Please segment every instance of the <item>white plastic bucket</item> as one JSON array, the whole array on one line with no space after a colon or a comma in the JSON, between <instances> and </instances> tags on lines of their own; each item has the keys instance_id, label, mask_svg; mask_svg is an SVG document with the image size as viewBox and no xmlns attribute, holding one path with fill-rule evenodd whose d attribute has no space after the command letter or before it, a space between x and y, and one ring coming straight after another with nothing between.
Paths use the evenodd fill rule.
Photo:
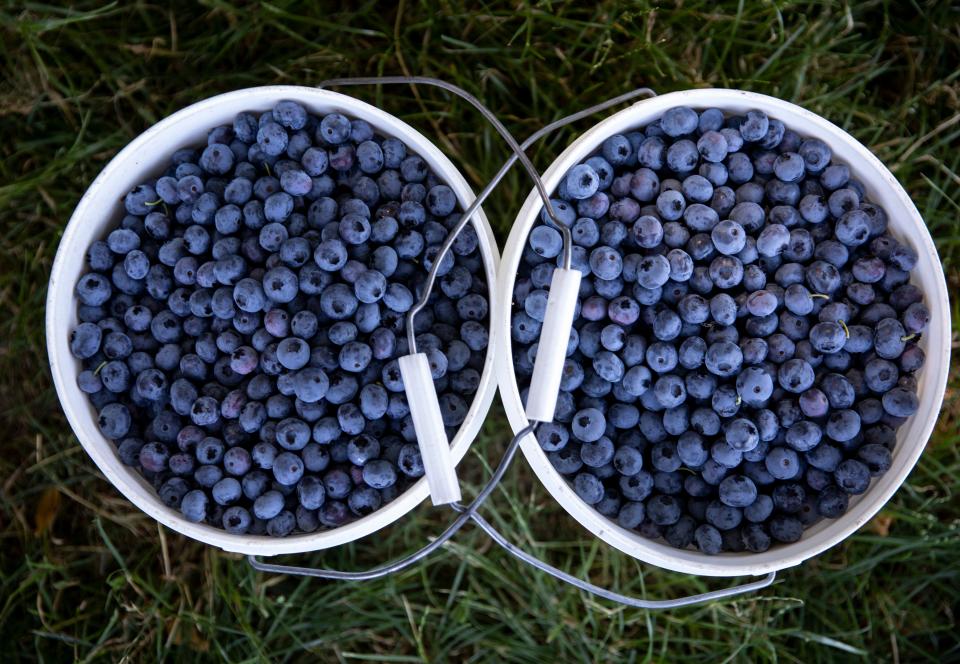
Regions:
<instances>
[{"instance_id":1,"label":"white plastic bucket","mask_svg":"<svg viewBox=\"0 0 960 664\"><path fill-rule=\"evenodd\" d=\"M432 142L409 125L382 110L348 96L314 88L295 86L267 86L240 90L206 99L181 110L142 133L109 162L82 197L65 230L51 271L46 306L46 334L49 359L56 390L68 420L79 441L109 481L136 506L172 530L228 551L265 556L330 548L372 534L402 517L429 495L425 476L393 501L369 515L335 529L280 538L248 535L233 535L212 526L186 521L178 511L163 505L151 485L136 470L122 464L113 443L103 436L96 423L97 413L76 384L81 364L69 352L68 334L77 323L77 304L73 289L85 269L85 254L92 241L103 237L123 216L122 198L132 187L163 172L174 149L205 144L208 130L229 123L241 111L263 112L281 100L295 100L317 115L336 112L368 121L381 134L399 139L427 162L436 175L450 186L465 210L476 196L458 169ZM491 405L496 388L494 364L497 335L492 327L480 384L465 420L450 444L454 462L459 462L476 436ZM471 221L477 233L489 288L490 311L500 306L495 282L499 259L495 238L481 208Z\"/></svg>"},{"instance_id":2,"label":"white plastic bucket","mask_svg":"<svg viewBox=\"0 0 960 664\"><path fill-rule=\"evenodd\" d=\"M898 431L892 466L886 474L874 480L866 494L851 499L847 513L836 520L823 520L806 530L799 542L773 546L765 553L729 553L712 556L691 549L681 550L623 528L582 501L552 465L532 434L525 437L521 444L524 455L547 490L585 528L610 545L642 561L674 571L711 576L758 575L792 567L842 541L873 517L897 490L916 463L936 423L945 390L949 365L950 339L950 316L945 278L932 238L912 201L893 175L869 150L841 128L799 106L772 97L737 90L699 89L672 93L640 101L600 123L574 141L542 176L548 192L554 191L567 171L597 151L606 137L643 127L671 107L684 105L699 109L717 107L730 114L758 108L803 136L817 136L829 144L837 161L848 164L854 176L862 180L870 200L887 210L891 233L908 241L920 255L911 279L923 292L933 318L920 344L927 356L919 376L920 409ZM533 190L518 215L504 250L498 286L500 297L494 324L501 339L497 365L501 395L513 430L518 431L527 424L513 366L510 327L512 293L523 247L543 205Z\"/></svg>"}]
</instances>

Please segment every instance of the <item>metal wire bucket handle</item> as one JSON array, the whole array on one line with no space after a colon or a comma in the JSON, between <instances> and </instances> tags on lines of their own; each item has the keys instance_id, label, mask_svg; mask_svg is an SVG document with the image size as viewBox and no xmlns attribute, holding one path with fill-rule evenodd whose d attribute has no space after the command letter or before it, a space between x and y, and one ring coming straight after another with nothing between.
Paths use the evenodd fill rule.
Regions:
<instances>
[{"instance_id":1,"label":"metal wire bucket handle","mask_svg":"<svg viewBox=\"0 0 960 664\"><path fill-rule=\"evenodd\" d=\"M663 600L648 600L621 594L596 585L567 573L524 551L512 543L476 512L499 483L514 457L521 441L525 436L533 433L537 423L530 423L513 437L493 475L470 505L466 507L459 503L454 503L450 506L459 513L457 517L438 538L409 556L369 570L356 572L285 565L263 562L253 555L248 556L248 562L254 569L263 572L337 580L362 581L381 578L400 571L424 559L444 544L469 520L473 521L510 555L559 580L608 600L636 608L652 610L676 608L725 598L756 591L771 585L776 577L776 572L771 572L761 579L735 586L679 598Z\"/></svg>"},{"instance_id":2,"label":"metal wire bucket handle","mask_svg":"<svg viewBox=\"0 0 960 664\"><path fill-rule=\"evenodd\" d=\"M439 537L407 557L368 570L355 572L264 563L252 555L248 556L248 563L258 571L338 580L361 581L380 578L402 570L424 559L452 538L467 521L473 521L498 545L514 557L562 581L603 598L636 608L651 609L665 609L691 605L755 591L771 585L777 576L774 571L759 580L740 585L685 597L665 600L649 600L632 597L611 591L571 575L522 550L507 539L477 512L501 480L514 457L522 439L534 432L538 422L532 422L518 432L510 442L494 473L468 507L454 501L449 506L459 514ZM545 187L536 169L524 152L536 141L559 128L595 113L638 97L655 96L655 92L648 88L640 88L605 101L546 125L519 144L496 116L475 97L456 85L431 77L406 77L397 76L334 79L322 82L318 87L382 84L423 84L438 87L458 95L472 105L490 122L511 148L512 154L465 212L456 226L452 229L432 266L421 298L407 315L406 325L410 350L415 353L414 317L426 305L442 259L457 236L518 159L534 182L552 224L561 232L564 241L563 268L570 269L572 244L569 228L558 220Z\"/></svg>"}]
</instances>

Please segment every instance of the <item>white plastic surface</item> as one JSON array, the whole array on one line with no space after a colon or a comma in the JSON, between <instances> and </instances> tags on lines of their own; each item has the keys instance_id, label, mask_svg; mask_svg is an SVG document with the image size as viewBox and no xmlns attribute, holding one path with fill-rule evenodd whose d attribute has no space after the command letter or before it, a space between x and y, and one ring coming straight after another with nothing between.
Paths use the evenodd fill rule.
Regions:
<instances>
[{"instance_id":1,"label":"white plastic surface","mask_svg":"<svg viewBox=\"0 0 960 664\"><path fill-rule=\"evenodd\" d=\"M461 500L461 493L455 470L455 464L452 457L428 360L425 352L400 357L398 362L415 431L433 504L442 505Z\"/></svg>"},{"instance_id":2,"label":"white plastic surface","mask_svg":"<svg viewBox=\"0 0 960 664\"><path fill-rule=\"evenodd\" d=\"M562 376L562 372L582 276L579 270L558 268L553 271L546 309L540 335L525 411L527 419L531 421L548 422L553 421Z\"/></svg>"},{"instance_id":3,"label":"white plastic surface","mask_svg":"<svg viewBox=\"0 0 960 664\"><path fill-rule=\"evenodd\" d=\"M943 270L933 242L921 216L900 183L866 147L836 125L794 104L764 95L726 89L700 89L672 93L639 102L600 123L574 141L543 175L547 190L553 192L568 169L597 151L605 138L647 125L672 106L687 105L697 109L718 107L732 114L759 108L804 136L818 136L833 148L835 160L848 164L854 176L864 184L869 199L887 209L891 233L910 243L920 256L910 280L923 290L932 318L920 344L926 354L926 363L918 377L919 411L898 430L891 469L882 477L874 479L867 493L852 499L847 513L837 520L823 520L806 530L800 542L775 546L763 553L729 553L711 557L694 550L680 550L623 528L583 502L550 463L533 435L526 436L521 444L525 456L544 486L580 524L610 545L645 562L680 572L713 576L758 575L794 566L842 541L871 519L893 495L916 463L937 421L946 385L950 350L950 310ZM527 422L511 360L510 314L512 293L524 244L541 211L542 203L533 191L518 214L503 255L499 283L500 298L495 325L504 344L497 359L501 396L514 432L522 428Z\"/></svg>"},{"instance_id":4,"label":"white plastic surface","mask_svg":"<svg viewBox=\"0 0 960 664\"><path fill-rule=\"evenodd\" d=\"M425 160L434 172L452 188L464 210L476 196L456 167L429 139L392 115L351 97L315 88L295 86L269 86L241 90L209 98L181 110L148 129L113 158L89 187L64 230L48 284L45 327L48 353L54 383L65 414L80 443L106 477L134 505L173 530L221 549L248 554L267 555L312 551L336 546L376 532L403 516L428 496L428 483L424 477L390 503L371 514L338 528L282 538L231 534L208 525L189 522L161 502L149 482L119 460L115 446L101 434L96 423L96 412L75 382L81 365L69 352L68 333L77 324L77 305L73 290L85 267L85 252L93 240L101 238L123 217L122 197L134 186L163 172L174 149L204 144L209 129L230 122L241 111L263 112L284 98L298 101L315 113L339 112L369 121L382 135L397 137ZM451 456L458 463L476 436L491 405L496 388L493 364L498 334L492 327L480 384L464 422L451 442ZM482 209L473 219L488 283L494 282L499 259L496 242ZM490 307L498 305L497 289L489 288Z\"/></svg>"}]
</instances>

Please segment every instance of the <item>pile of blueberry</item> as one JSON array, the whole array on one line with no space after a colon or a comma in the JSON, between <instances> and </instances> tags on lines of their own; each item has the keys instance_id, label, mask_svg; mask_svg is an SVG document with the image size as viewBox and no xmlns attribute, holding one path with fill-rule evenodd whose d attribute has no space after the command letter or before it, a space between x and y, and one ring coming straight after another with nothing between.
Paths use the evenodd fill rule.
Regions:
<instances>
[{"instance_id":1,"label":"pile of blueberry","mask_svg":"<svg viewBox=\"0 0 960 664\"><path fill-rule=\"evenodd\" d=\"M378 135L368 122L333 113L318 118L296 102L282 101L267 113L239 113L232 125L213 128L203 149L177 149L165 174L133 189L123 201L127 213L118 227L88 249L89 269L76 284L80 322L70 335L70 349L84 364L78 383L98 411L100 429L117 444L120 458L153 483L162 501L191 520L222 527L231 533L282 535L337 527L394 499L424 472L396 358L408 352L404 316L420 296L425 277L450 229L460 218L455 193L399 140ZM438 286L416 321L418 351L428 354L448 435L455 435L480 384L488 338L487 284L476 232L468 225L440 263Z\"/></svg>"},{"instance_id":2,"label":"pile of blueberry","mask_svg":"<svg viewBox=\"0 0 960 664\"><path fill-rule=\"evenodd\" d=\"M555 422L541 425L536 436L555 468L569 479L580 498L622 526L682 548L694 545L708 555L728 551L763 552L776 542L795 542L816 520L842 516L851 496L866 492L872 479L890 469L896 428L918 409L916 374L925 359L917 340L930 319L921 291L908 280L917 259L914 249L888 234L885 210L865 200L864 190L845 164L833 162L830 146L815 137L803 137L758 110L728 117L720 110L677 107L641 130L607 138L600 152L568 171L552 204L573 237L573 264L584 276L567 352ZM543 214L525 246L514 294L512 333L515 366L521 388L529 384L552 273L562 256L562 237Z\"/></svg>"}]
</instances>

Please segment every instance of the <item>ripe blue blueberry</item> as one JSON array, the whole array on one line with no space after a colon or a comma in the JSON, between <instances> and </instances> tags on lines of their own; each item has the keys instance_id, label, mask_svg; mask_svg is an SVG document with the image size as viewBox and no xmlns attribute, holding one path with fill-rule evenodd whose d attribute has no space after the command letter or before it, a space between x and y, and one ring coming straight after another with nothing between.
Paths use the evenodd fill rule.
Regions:
<instances>
[{"instance_id":1,"label":"ripe blue blueberry","mask_svg":"<svg viewBox=\"0 0 960 664\"><path fill-rule=\"evenodd\" d=\"M648 500L646 504L646 509L647 517L655 524L659 526L666 526L671 525L679 521L682 514L681 507L678 500L672 496L666 495L656 495Z\"/></svg>"},{"instance_id":2,"label":"ripe blue blueberry","mask_svg":"<svg viewBox=\"0 0 960 664\"><path fill-rule=\"evenodd\" d=\"M208 500L206 492L198 489L194 489L185 494L182 499L180 505L181 512L186 519L192 522L201 522L206 518L208 507Z\"/></svg>"},{"instance_id":3,"label":"ripe blue blueberry","mask_svg":"<svg viewBox=\"0 0 960 664\"><path fill-rule=\"evenodd\" d=\"M723 161L726 157L730 148L727 140L723 133L717 130L703 132L697 142L697 148L702 158L707 162L717 163Z\"/></svg>"},{"instance_id":4,"label":"ripe blue blueberry","mask_svg":"<svg viewBox=\"0 0 960 664\"><path fill-rule=\"evenodd\" d=\"M388 460L379 459L367 463L363 468L363 480L370 486L376 489L384 489L392 486L396 481L396 471L394 466Z\"/></svg>"},{"instance_id":5,"label":"ripe blue blueberry","mask_svg":"<svg viewBox=\"0 0 960 664\"><path fill-rule=\"evenodd\" d=\"M769 118L762 111L750 110L746 114L745 120L739 126L739 130L744 141L751 142L761 141L766 135L769 127Z\"/></svg>"},{"instance_id":6,"label":"ripe blue blueberry","mask_svg":"<svg viewBox=\"0 0 960 664\"><path fill-rule=\"evenodd\" d=\"M719 484L719 499L723 504L731 507L746 508L753 504L757 497L757 488L752 480L742 475L734 475L726 478Z\"/></svg>"},{"instance_id":7,"label":"ripe blue blueberry","mask_svg":"<svg viewBox=\"0 0 960 664\"><path fill-rule=\"evenodd\" d=\"M594 195L598 191L600 183L600 178L594 169L588 164L584 163L576 166L569 171L565 180L567 191L571 197L578 200L587 199ZM618 153L613 156L619 158L619 153L616 146L612 146L611 151ZM629 146L629 142L625 145Z\"/></svg>"},{"instance_id":8,"label":"ripe blue blueberry","mask_svg":"<svg viewBox=\"0 0 960 664\"><path fill-rule=\"evenodd\" d=\"M667 149L665 161L668 167L677 174L685 174L693 171L697 163L699 157L699 153L696 145L692 140L684 139L674 143Z\"/></svg>"},{"instance_id":9,"label":"ripe blue blueberry","mask_svg":"<svg viewBox=\"0 0 960 664\"><path fill-rule=\"evenodd\" d=\"M594 408L588 408L575 413L572 424L572 433L579 440L585 442L593 442L599 440L605 429L606 421L602 413L598 410Z\"/></svg>"},{"instance_id":10,"label":"ripe blue blueberry","mask_svg":"<svg viewBox=\"0 0 960 664\"><path fill-rule=\"evenodd\" d=\"M665 111L660 121L660 125L663 131L667 136L676 137L692 134L698 127L700 119L695 111L688 107L675 107Z\"/></svg>"},{"instance_id":11,"label":"ripe blue blueberry","mask_svg":"<svg viewBox=\"0 0 960 664\"><path fill-rule=\"evenodd\" d=\"M643 257L637 267L637 283L643 287L649 289L658 288L666 284L670 277L670 264L667 258L658 254Z\"/></svg>"},{"instance_id":12,"label":"ripe blue blueberry","mask_svg":"<svg viewBox=\"0 0 960 664\"><path fill-rule=\"evenodd\" d=\"M724 341L711 344L706 351L705 360L705 365L712 374L723 377L731 376L737 373L742 365L743 357L742 352L736 344Z\"/></svg>"},{"instance_id":13,"label":"ripe blue blueberry","mask_svg":"<svg viewBox=\"0 0 960 664\"><path fill-rule=\"evenodd\" d=\"M889 414L895 417L908 417L916 413L919 408L919 400L914 390L898 386L883 394L882 399L883 409Z\"/></svg>"}]
</instances>

